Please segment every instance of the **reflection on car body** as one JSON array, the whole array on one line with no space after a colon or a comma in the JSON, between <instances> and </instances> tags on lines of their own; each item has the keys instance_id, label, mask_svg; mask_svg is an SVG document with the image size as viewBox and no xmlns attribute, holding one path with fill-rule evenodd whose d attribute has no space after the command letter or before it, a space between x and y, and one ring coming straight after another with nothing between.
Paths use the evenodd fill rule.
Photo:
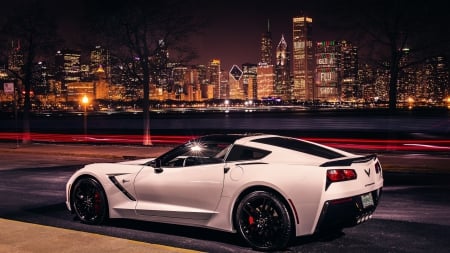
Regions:
<instances>
[{"instance_id":1,"label":"reflection on car body","mask_svg":"<svg viewBox=\"0 0 450 253\"><path fill-rule=\"evenodd\" d=\"M284 136L261 134L218 134L199 137L175 148L158 157L126 162L90 164L78 171L69 179L66 189L66 205L83 223L98 224L109 218L122 218L205 227L239 234L252 248L259 250L277 250L286 248L293 237L313 234L323 230L340 229L369 220L378 203L383 185L383 177L381 165L376 155L358 155L312 142Z\"/></svg>"}]
</instances>

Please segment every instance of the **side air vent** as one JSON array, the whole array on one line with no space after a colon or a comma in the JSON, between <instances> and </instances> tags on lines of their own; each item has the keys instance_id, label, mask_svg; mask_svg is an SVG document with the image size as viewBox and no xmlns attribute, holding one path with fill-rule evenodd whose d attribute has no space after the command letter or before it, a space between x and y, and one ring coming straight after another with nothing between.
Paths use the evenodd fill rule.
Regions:
<instances>
[{"instance_id":1,"label":"side air vent","mask_svg":"<svg viewBox=\"0 0 450 253\"><path fill-rule=\"evenodd\" d=\"M121 185L120 184L115 177L116 176L109 176L109 178L118 189L128 198L133 201L136 201L136 199Z\"/></svg>"}]
</instances>

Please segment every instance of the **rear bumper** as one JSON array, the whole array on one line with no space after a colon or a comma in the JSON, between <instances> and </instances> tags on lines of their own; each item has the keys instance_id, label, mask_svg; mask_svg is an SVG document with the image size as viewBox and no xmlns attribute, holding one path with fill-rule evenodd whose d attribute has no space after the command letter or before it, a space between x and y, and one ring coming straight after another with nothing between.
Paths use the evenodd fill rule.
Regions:
<instances>
[{"instance_id":1,"label":"rear bumper","mask_svg":"<svg viewBox=\"0 0 450 253\"><path fill-rule=\"evenodd\" d=\"M345 198L326 201L323 206L316 230L315 232L320 232L354 226L364 222L370 219L378 204L383 189L381 188L368 193L372 196L373 204L374 205L364 206L362 198L363 194Z\"/></svg>"}]
</instances>

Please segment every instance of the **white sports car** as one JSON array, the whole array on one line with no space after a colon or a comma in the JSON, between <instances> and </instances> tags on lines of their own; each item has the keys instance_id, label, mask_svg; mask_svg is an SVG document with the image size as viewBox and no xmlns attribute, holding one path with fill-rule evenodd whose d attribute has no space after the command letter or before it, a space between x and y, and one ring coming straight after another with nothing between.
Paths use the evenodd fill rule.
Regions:
<instances>
[{"instance_id":1,"label":"white sports car","mask_svg":"<svg viewBox=\"0 0 450 253\"><path fill-rule=\"evenodd\" d=\"M67 183L66 192L66 205L83 223L98 224L109 218L121 218L204 227L240 234L250 247L259 250L279 250L287 247L293 237L313 234L320 231L340 229L362 223L370 218L379 201L383 184L382 168L376 155L358 155L315 143L290 137L262 134L219 134L200 137L179 146L156 158L114 163L97 163L88 165L74 173Z\"/></svg>"}]
</instances>

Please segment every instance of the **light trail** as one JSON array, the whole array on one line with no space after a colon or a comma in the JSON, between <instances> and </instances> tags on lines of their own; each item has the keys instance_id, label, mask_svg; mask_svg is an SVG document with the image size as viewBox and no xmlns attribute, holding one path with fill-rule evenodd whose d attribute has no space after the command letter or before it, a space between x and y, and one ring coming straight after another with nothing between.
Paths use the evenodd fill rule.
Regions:
<instances>
[{"instance_id":1,"label":"light trail","mask_svg":"<svg viewBox=\"0 0 450 253\"><path fill-rule=\"evenodd\" d=\"M378 139L356 138L307 138L297 137L307 140L342 149L383 151L441 151L439 152L450 150L450 139L396 139ZM47 133L31 133L31 139L35 142L60 143L75 143L98 144L119 144L142 145L143 139L142 135L99 134L90 134L85 136L84 134L69 134ZM151 135L152 144L163 145L178 145L196 137L195 135ZM22 138L22 133L12 132L4 132L0 134L0 140L7 141L20 141Z\"/></svg>"}]
</instances>

